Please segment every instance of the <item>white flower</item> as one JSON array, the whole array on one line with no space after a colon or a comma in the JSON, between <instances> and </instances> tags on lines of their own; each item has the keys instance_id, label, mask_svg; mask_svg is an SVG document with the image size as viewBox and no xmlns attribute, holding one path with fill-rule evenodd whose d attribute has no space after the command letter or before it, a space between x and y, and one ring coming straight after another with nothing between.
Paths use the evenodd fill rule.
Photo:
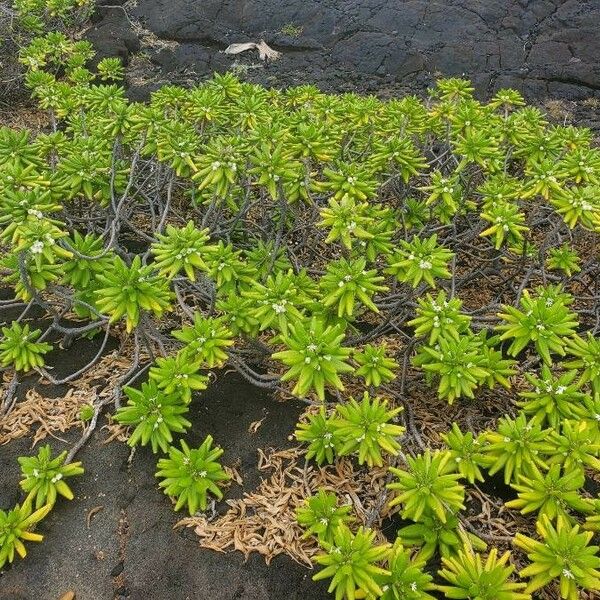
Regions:
<instances>
[{"instance_id":1,"label":"white flower","mask_svg":"<svg viewBox=\"0 0 600 600\"><path fill-rule=\"evenodd\" d=\"M44 246L44 242L39 240L37 241L36 241L31 245L30 249L33 254L40 254L43 252Z\"/></svg>"}]
</instances>

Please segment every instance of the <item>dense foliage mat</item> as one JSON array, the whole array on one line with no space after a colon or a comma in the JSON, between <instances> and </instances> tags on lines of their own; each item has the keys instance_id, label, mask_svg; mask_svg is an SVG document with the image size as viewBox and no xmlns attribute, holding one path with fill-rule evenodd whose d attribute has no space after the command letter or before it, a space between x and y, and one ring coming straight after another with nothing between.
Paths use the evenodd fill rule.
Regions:
<instances>
[{"instance_id":1,"label":"dense foliage mat","mask_svg":"<svg viewBox=\"0 0 600 600\"><path fill-rule=\"evenodd\" d=\"M73 498L64 478L84 472L72 459L105 410L129 430L129 444L148 446L158 457L160 487L193 515L221 497L228 474L219 462L228 448L213 447L210 435L197 449L173 440L191 427L185 415L210 382L209 370L232 367L256 385L305 400L307 408L294 433L308 460L321 466L349 459L360 469L389 468L387 493L365 523L335 490L322 490L298 510L298 521L323 547L315 559L335 598L429 599L432 593L476 600L521 600L536 592L572 600L600 587L600 559L595 541L600 504L590 491L600 469L600 316L597 235L600 230L600 154L589 130L552 124L514 90L501 90L485 105L474 98L468 80L442 79L424 101L412 96L385 101L351 94L329 96L310 86L271 91L222 74L189 90L165 85L146 103L129 102L121 85L122 69L117 59L104 59L93 73L85 67L93 53L89 45L56 31L34 38L20 53L27 85L49 121L43 132L0 128L0 211L3 281L15 294L3 307L24 307L19 319L1 330L0 359L7 378L1 413L10 413L18 380L33 371L56 383L43 360L57 334L65 345L78 336L118 336L132 347L132 366L115 388L81 413L87 425L80 445L54 459L47 446L35 457L22 459L24 504L0 515L0 566L25 551L22 540L40 539L30 531L60 496ZM511 498L495 506L488 530L469 522L474 496L497 473ZM392 544L381 533L382 519L398 512L403 522ZM47 321L36 329L24 321L34 305L43 309ZM59 382L73 381L100 358L100 353L88 366Z\"/></svg>"}]
</instances>

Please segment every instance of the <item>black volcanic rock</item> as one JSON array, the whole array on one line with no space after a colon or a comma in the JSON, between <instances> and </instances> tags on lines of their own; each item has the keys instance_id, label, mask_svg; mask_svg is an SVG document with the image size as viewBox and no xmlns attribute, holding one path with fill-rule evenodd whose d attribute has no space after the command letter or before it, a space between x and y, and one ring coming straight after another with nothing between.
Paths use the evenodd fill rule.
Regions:
<instances>
[{"instance_id":1,"label":"black volcanic rock","mask_svg":"<svg viewBox=\"0 0 600 600\"><path fill-rule=\"evenodd\" d=\"M453 76L464 75L472 79L480 93L488 94L501 87L511 86L521 90L530 98L543 95L576 99L600 94L600 2L596 0L386 0L309 0L281 2L277 0L139 0L129 15L170 46L150 51L152 61L164 72L186 72L201 77L239 65L257 67L247 70L247 79L261 83L282 86L313 82L326 90L376 89L385 81L420 90L440 75ZM136 43L123 32L129 25L122 9L107 10L89 36L103 54L114 44L114 53L121 55ZM230 57L219 52L234 42L257 41L261 38L284 54L280 60L262 69L254 52Z\"/></svg>"}]
</instances>

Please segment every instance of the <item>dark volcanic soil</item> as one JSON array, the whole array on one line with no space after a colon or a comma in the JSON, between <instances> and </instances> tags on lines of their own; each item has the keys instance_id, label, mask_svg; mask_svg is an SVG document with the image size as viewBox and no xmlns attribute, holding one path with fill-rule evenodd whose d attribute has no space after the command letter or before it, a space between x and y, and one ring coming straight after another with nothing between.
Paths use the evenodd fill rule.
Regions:
<instances>
[{"instance_id":1,"label":"dark volcanic soil","mask_svg":"<svg viewBox=\"0 0 600 600\"><path fill-rule=\"evenodd\" d=\"M0 600L57 600L70 590L76 593L76 600L284 600L329 599L325 585L311 582L313 572L284 557L277 557L268 568L262 557L255 555L245 565L241 553L222 554L200 548L193 529L173 531L173 526L183 514L174 514L170 501L158 488L154 477L156 458L149 449L138 449L130 460L130 447L117 441L104 446L105 432L97 432L78 456L86 468L85 475L71 481L76 497L72 502L59 500L55 508L37 530L46 536L42 544L28 544L28 556L0 576ZM194 423L186 439L191 444L199 444L209 432L225 450L222 461L230 466L238 461L246 490L254 490L260 479L257 469L257 448L286 446L302 406L293 402L279 403L233 374L224 375L193 403L188 417ZM9 507L20 501L18 456L31 453L29 439L21 439L0 448L0 507ZM79 355L76 348L60 354L65 372L77 368L72 357ZM263 418L264 422L255 434L248 433L249 424ZM66 444L50 438L50 443L56 451L68 448ZM234 484L225 496L240 496L242 489ZM72 442L79 433L67 436Z\"/></svg>"},{"instance_id":2,"label":"dark volcanic soil","mask_svg":"<svg viewBox=\"0 0 600 600\"><path fill-rule=\"evenodd\" d=\"M473 80L480 94L487 96L502 87L516 87L534 101L546 96L579 99L600 94L600 38L597 34L600 24L600 3L596 0L310 0L284 2L278 0L138 0L113 9L100 9L98 21L88 34L101 56L119 55L125 58L140 47L138 35L132 31L129 20L139 23L157 37L154 42L143 36L142 49L165 79L176 80L181 73L192 79L239 66L250 81L279 86L313 83L326 90L377 90L396 86L400 89L422 90L440 75L465 76ZM282 58L264 69L254 51L231 57L220 52L232 43L261 40L282 51ZM110 0L102 5L123 5L123 0Z\"/></svg>"}]
</instances>

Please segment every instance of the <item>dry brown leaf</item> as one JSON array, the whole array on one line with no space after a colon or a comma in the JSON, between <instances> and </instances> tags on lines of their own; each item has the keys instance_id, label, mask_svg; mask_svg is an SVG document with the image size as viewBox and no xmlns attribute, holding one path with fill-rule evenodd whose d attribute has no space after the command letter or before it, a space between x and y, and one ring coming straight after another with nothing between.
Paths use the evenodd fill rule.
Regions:
<instances>
[{"instance_id":1,"label":"dry brown leaf","mask_svg":"<svg viewBox=\"0 0 600 600\"><path fill-rule=\"evenodd\" d=\"M253 422L249 425L248 430L249 433L255 434L261 426L264 421L266 417L264 417L261 419Z\"/></svg>"},{"instance_id":2,"label":"dry brown leaf","mask_svg":"<svg viewBox=\"0 0 600 600\"><path fill-rule=\"evenodd\" d=\"M103 510L104 506L100 505L101 506L97 506L90 509L86 517L87 528L89 529L91 525L91 521L96 514L102 510Z\"/></svg>"},{"instance_id":3,"label":"dry brown leaf","mask_svg":"<svg viewBox=\"0 0 600 600\"><path fill-rule=\"evenodd\" d=\"M11 412L0 421L0 445L4 445L12 440L26 436L33 432L32 447L49 436L56 438L58 433L64 433L74 427L83 425L79 416L82 407L108 397L112 394L117 381L131 367L131 361L114 351L102 357L99 362L71 384L64 396L57 398L47 398L39 391L33 388L27 391L24 399L17 402ZM110 429L112 437L119 439L120 433Z\"/></svg>"},{"instance_id":4,"label":"dry brown leaf","mask_svg":"<svg viewBox=\"0 0 600 600\"><path fill-rule=\"evenodd\" d=\"M384 467L357 471L349 460L343 459L337 465L320 468L315 468L307 464L299 447L279 451L258 449L258 468L262 471L270 471L270 476L262 480L257 490L244 494L243 499L229 500L227 512L212 521L202 516L183 519L177 525L193 527L200 538L201 546L223 552L234 550L240 551L247 559L252 552L261 553L268 565L274 557L285 553L298 563L312 568L312 558L319 549L314 539L302 537L303 531L296 521L296 509L320 489L334 490L344 497L350 498L355 506L359 522L364 523L372 508L380 506L381 493L387 472ZM379 513L376 523L381 521L387 514L385 505Z\"/></svg>"}]
</instances>

